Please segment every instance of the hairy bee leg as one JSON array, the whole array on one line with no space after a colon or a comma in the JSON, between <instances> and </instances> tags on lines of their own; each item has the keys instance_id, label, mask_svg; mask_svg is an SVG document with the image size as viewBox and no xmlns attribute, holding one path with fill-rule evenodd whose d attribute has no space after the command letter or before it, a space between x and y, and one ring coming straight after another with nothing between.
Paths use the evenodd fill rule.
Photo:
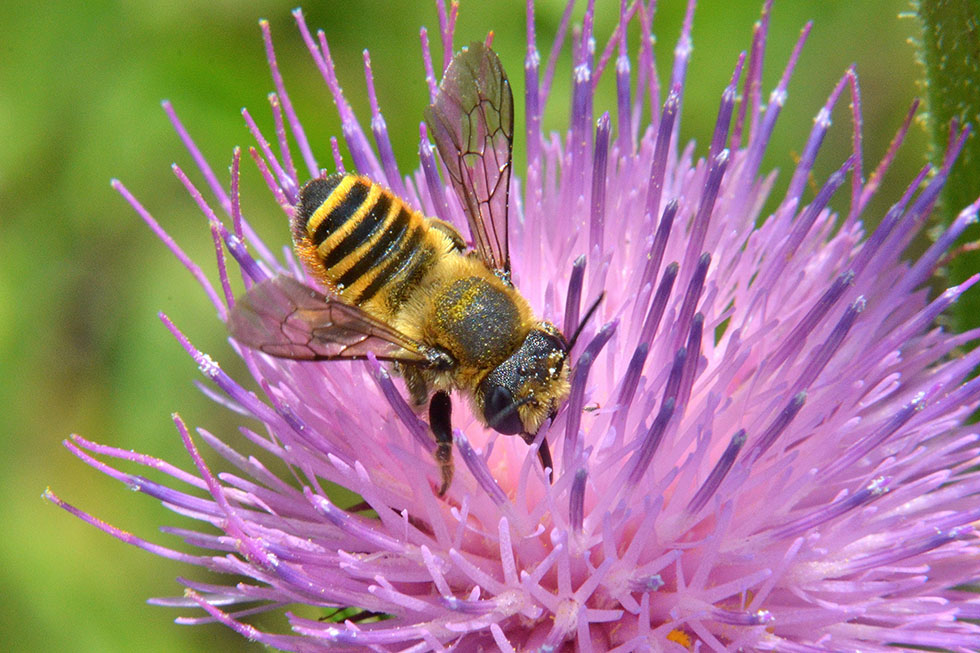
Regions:
<instances>
[{"instance_id":1,"label":"hairy bee leg","mask_svg":"<svg viewBox=\"0 0 980 653\"><path fill-rule=\"evenodd\" d=\"M424 405L429 397L429 391L428 384L422 372L413 366L398 364L397 367L405 382L413 405L419 407Z\"/></svg>"},{"instance_id":2,"label":"hairy bee leg","mask_svg":"<svg viewBox=\"0 0 980 653\"><path fill-rule=\"evenodd\" d=\"M452 444L451 401L447 392L441 390L434 393L429 403L429 417L430 427L435 437L437 445L434 456L440 467L442 482L437 496L443 497L450 485L453 477Z\"/></svg>"},{"instance_id":3,"label":"hairy bee leg","mask_svg":"<svg viewBox=\"0 0 980 653\"><path fill-rule=\"evenodd\" d=\"M454 250L461 253L467 250L466 242L455 227L449 223L440 219L430 217L428 220L429 227L439 230L448 236L453 246Z\"/></svg>"},{"instance_id":4,"label":"hairy bee leg","mask_svg":"<svg viewBox=\"0 0 980 653\"><path fill-rule=\"evenodd\" d=\"M546 439L542 439L541 445L538 451L540 461L542 465L542 468L546 470L548 474L549 482L553 483L553 477L554 469L553 462L549 446ZM534 434L522 433L521 437L529 446L533 445L536 437Z\"/></svg>"}]
</instances>

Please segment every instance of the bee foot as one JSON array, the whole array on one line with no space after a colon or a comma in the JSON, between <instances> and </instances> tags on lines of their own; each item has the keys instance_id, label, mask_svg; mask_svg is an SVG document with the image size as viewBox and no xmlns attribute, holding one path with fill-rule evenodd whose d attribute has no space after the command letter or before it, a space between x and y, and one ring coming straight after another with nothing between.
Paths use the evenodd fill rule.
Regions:
<instances>
[{"instance_id":1,"label":"bee foot","mask_svg":"<svg viewBox=\"0 0 980 653\"><path fill-rule=\"evenodd\" d=\"M549 446L546 439L542 439L541 444L538 450L539 459L543 468L547 473L550 484L554 482L554 466ZM530 446L534 444L536 436L534 434L522 433L520 437Z\"/></svg>"}]
</instances>

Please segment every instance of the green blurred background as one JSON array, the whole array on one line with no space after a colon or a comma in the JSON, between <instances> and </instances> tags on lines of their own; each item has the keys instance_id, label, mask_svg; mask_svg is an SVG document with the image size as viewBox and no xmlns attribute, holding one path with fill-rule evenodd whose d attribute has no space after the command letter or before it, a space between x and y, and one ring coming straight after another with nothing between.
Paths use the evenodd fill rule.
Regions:
<instances>
[{"instance_id":1,"label":"green blurred background","mask_svg":"<svg viewBox=\"0 0 980 653\"><path fill-rule=\"evenodd\" d=\"M0 649L16 651L81 651L260 650L219 626L177 627L172 622L178 611L146 605L147 597L179 594L178 574L204 580L202 571L129 548L40 499L47 485L68 502L163 546L180 546L177 538L157 532L159 524L186 526L190 523L85 466L59 444L71 432L117 447L134 448L190 468L169 415L179 410L186 420L237 442L236 418L205 399L193 385L198 372L156 318L162 309L201 347L233 371L239 371L211 306L187 274L108 184L119 177L198 263L214 275L212 244L205 222L168 168L174 160L190 171L191 161L173 133L158 102L168 97L224 181L233 146L250 144L239 111L247 106L268 134L272 131L266 95L272 89L256 21L269 18L289 90L322 166L330 161L328 137L340 133L334 109L291 19L291 2L76 2L36 3L17 0L5 3L0 50L0 385L5 437L0 495L5 533L0 563ZM915 20L899 17L908 0L776 2L767 60L769 92L804 22L815 19L766 167L779 166L784 184L818 108L846 66L857 63L864 101L866 174L881 156L917 90L913 47ZM303 7L310 25L326 31L347 96L367 127L361 51L370 49L382 106L402 169L416 166L418 122L427 99L417 29L427 25L436 45L437 13L426 3L364 2L319 2ZM683 139L697 138L699 155L705 152L719 98L739 51L748 47L760 1L705 2L696 14L693 55L682 125ZM523 95L524 11L518 4L463 1L456 44L479 38L490 28L519 98ZM287 229L246 156L242 206L269 244L286 244ZM878 216L923 161L926 137L916 128L870 215ZM684 9L680 0L661 0L655 24L663 79ZM846 157L851 134L846 99L835 113L836 129L819 161L819 182ZM559 65L547 127L562 125L567 105L568 67ZM538 38L549 45L563 7L555 0L538 4ZM598 0L597 32L601 49L618 13L618 2ZM613 108L607 83L597 108Z\"/></svg>"}]
</instances>

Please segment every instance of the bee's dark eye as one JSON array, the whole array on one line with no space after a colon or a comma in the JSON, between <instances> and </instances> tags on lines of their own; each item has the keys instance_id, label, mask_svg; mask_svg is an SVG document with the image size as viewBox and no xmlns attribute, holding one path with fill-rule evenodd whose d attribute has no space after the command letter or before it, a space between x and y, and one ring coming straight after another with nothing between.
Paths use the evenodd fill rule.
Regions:
<instances>
[{"instance_id":1,"label":"bee's dark eye","mask_svg":"<svg viewBox=\"0 0 980 653\"><path fill-rule=\"evenodd\" d=\"M507 388L497 385L486 396L484 407L484 416L489 426L502 434L511 435L519 433L524 429L517 409L517 405L512 394Z\"/></svg>"}]
</instances>

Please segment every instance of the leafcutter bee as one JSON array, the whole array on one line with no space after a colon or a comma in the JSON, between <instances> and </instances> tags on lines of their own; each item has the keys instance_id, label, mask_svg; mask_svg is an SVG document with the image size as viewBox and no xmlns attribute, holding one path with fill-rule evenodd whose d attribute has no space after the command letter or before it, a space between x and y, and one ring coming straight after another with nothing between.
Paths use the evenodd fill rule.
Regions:
<instances>
[{"instance_id":1,"label":"leafcutter bee","mask_svg":"<svg viewBox=\"0 0 980 653\"><path fill-rule=\"evenodd\" d=\"M370 353L393 364L404 378L415 406L429 402L429 422L438 445L435 455L441 469L440 496L446 492L453 477L450 391L457 390L469 397L474 412L486 425L503 434L519 434L530 445L544 420L552 418L570 393L567 357L572 344L553 323L536 318L527 301L512 284L508 244L508 201L513 135L513 99L509 81L495 52L477 41L454 56L424 118L468 219L473 250L451 224L418 213L388 189L364 176L343 173L311 180L302 188L291 225L296 253L325 294L283 274L254 285L236 304L228 320L231 333L239 343L273 356L304 360L364 359ZM546 441L538 448L542 465L550 471L553 461Z\"/></svg>"}]
</instances>

